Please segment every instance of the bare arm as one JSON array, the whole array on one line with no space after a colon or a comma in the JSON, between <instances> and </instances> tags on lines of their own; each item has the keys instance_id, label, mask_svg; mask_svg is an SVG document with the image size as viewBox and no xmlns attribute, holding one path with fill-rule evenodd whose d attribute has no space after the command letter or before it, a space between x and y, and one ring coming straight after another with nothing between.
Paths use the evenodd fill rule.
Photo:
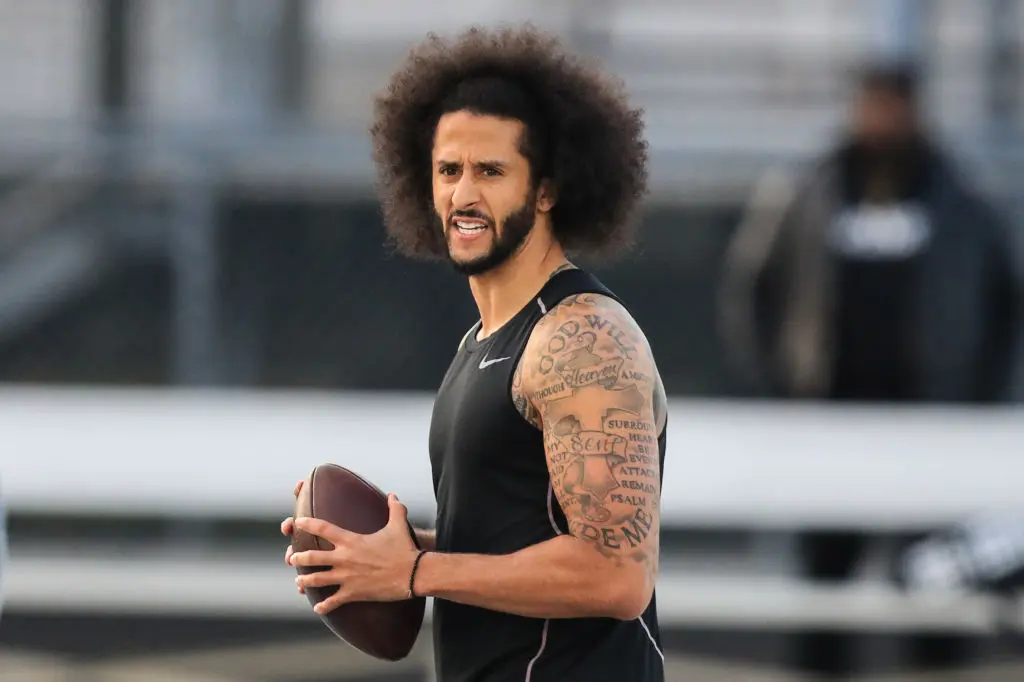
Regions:
<instances>
[{"instance_id":1,"label":"bare arm","mask_svg":"<svg viewBox=\"0 0 1024 682\"><path fill-rule=\"evenodd\" d=\"M464 604L533 618L560 618L605 617L631 620L639 616L644 607L636 609L623 589L625 582L602 583L605 573L597 574L593 571L592 550L571 536L561 536L509 555L429 554L422 559L416 579L416 595L437 597Z\"/></svg>"},{"instance_id":2,"label":"bare arm","mask_svg":"<svg viewBox=\"0 0 1024 682\"><path fill-rule=\"evenodd\" d=\"M417 545L420 549L433 552L436 551L436 531L432 529L417 529L415 531L415 540Z\"/></svg>"},{"instance_id":3,"label":"bare arm","mask_svg":"<svg viewBox=\"0 0 1024 682\"><path fill-rule=\"evenodd\" d=\"M665 398L648 344L636 324L619 304L601 296L583 295L569 299L548 313L535 329L513 383L513 397L522 415L543 430L553 494L569 520L566 534L507 556L432 554L423 558L416 582L417 593L525 616L555 618L598 616L628 620L638 617L649 603L658 571L660 472L657 437L664 414Z\"/></svg>"}]
</instances>

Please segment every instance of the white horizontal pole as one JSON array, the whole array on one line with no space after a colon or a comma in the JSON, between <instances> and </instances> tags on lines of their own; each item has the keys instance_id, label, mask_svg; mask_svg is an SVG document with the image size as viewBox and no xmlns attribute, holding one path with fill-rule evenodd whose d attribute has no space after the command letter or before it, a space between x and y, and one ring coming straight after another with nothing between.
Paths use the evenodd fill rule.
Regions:
<instances>
[{"instance_id":1,"label":"white horizontal pole","mask_svg":"<svg viewBox=\"0 0 1024 682\"><path fill-rule=\"evenodd\" d=\"M296 394L228 392L22 390L0 390L0 491L12 511L273 519L290 513L292 486L317 464L330 461L350 467L386 491L396 492L415 517L431 518L435 509L427 447L432 396L423 394L350 393ZM788 404L671 400L662 510L665 525L738 526L753 529L828 526L897 530L947 524L977 512L1016 510L1021 506L1020 483L1024 478L1024 409L860 409Z\"/></svg>"},{"instance_id":2,"label":"white horizontal pole","mask_svg":"<svg viewBox=\"0 0 1024 682\"><path fill-rule=\"evenodd\" d=\"M134 552L131 556L88 556L38 550L16 553L3 575L6 610L53 614L90 613L166 616L217 616L316 619L305 597L298 594L294 585L295 572L279 558L263 555L197 555ZM986 597L949 594L915 595L903 593L883 583L854 582L841 586L818 586L792 579L700 571L670 567L662 573L657 587L659 620L665 625L752 628L826 628L894 633L938 630L977 633L992 632L996 605ZM429 602L424 620L430 621Z\"/></svg>"}]
</instances>

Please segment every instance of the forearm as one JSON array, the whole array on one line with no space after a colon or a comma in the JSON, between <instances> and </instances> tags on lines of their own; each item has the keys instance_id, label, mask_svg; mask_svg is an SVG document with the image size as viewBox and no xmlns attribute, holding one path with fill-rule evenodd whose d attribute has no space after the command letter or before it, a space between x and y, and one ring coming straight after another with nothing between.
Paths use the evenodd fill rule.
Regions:
<instances>
[{"instance_id":1,"label":"forearm","mask_svg":"<svg viewBox=\"0 0 1024 682\"><path fill-rule=\"evenodd\" d=\"M436 551L436 531L431 529L418 529L414 529L415 540L418 547L423 550L432 551L430 552Z\"/></svg>"},{"instance_id":2,"label":"forearm","mask_svg":"<svg viewBox=\"0 0 1024 682\"><path fill-rule=\"evenodd\" d=\"M605 617L631 619L637 582L646 580L642 567L632 562L622 563L601 555L594 548L571 536L561 536L508 555L486 555L431 553L422 558L415 580L415 590L418 595L436 597L464 604L528 617L547 618Z\"/></svg>"}]
</instances>

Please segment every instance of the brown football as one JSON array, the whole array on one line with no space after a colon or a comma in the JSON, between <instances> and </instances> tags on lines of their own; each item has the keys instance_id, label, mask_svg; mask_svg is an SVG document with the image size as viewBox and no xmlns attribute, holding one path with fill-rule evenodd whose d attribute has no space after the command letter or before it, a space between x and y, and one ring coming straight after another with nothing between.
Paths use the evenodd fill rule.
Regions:
<instances>
[{"instance_id":1,"label":"brown football","mask_svg":"<svg viewBox=\"0 0 1024 682\"><path fill-rule=\"evenodd\" d=\"M323 464L316 467L301 488L295 503L294 518L315 517L355 533L371 534L380 530L388 523L389 511L386 494L348 469L332 464ZM346 604L320 617L332 632L348 644L373 657L396 662L409 654L422 628L425 609L425 598L415 598L393 602L354 602ZM296 529L291 538L292 551L329 550L334 547L327 541ZM306 589L306 595L313 606L337 592L337 586ZM326 570L320 567L296 567L298 573L303 574Z\"/></svg>"}]
</instances>

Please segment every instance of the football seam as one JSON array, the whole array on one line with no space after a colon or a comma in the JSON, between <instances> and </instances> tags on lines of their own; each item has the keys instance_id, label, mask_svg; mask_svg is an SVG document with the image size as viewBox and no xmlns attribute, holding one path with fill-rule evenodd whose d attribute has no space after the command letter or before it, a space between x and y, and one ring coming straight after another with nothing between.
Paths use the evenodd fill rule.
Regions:
<instances>
[{"instance_id":1,"label":"football seam","mask_svg":"<svg viewBox=\"0 0 1024 682\"><path fill-rule=\"evenodd\" d=\"M387 501L387 496L381 489L364 478L357 473L343 466L335 464L330 464L325 466L327 466L339 469L355 479L363 485L368 490L374 493L384 500ZM313 509L313 504L311 501L311 513ZM318 470L323 467L318 467L317 470Z\"/></svg>"},{"instance_id":2,"label":"football seam","mask_svg":"<svg viewBox=\"0 0 1024 682\"><path fill-rule=\"evenodd\" d=\"M310 480L310 488L309 492L310 500L310 515L313 519L317 518L315 503L315 481L320 467L316 467L313 471ZM321 544L319 536L313 535L314 543L318 550L324 551L327 549Z\"/></svg>"},{"instance_id":3,"label":"football seam","mask_svg":"<svg viewBox=\"0 0 1024 682\"><path fill-rule=\"evenodd\" d=\"M387 499L387 495L378 487L367 480L357 473L339 465L334 464L330 465L346 472L356 479L371 491L378 494L382 498Z\"/></svg>"}]
</instances>

